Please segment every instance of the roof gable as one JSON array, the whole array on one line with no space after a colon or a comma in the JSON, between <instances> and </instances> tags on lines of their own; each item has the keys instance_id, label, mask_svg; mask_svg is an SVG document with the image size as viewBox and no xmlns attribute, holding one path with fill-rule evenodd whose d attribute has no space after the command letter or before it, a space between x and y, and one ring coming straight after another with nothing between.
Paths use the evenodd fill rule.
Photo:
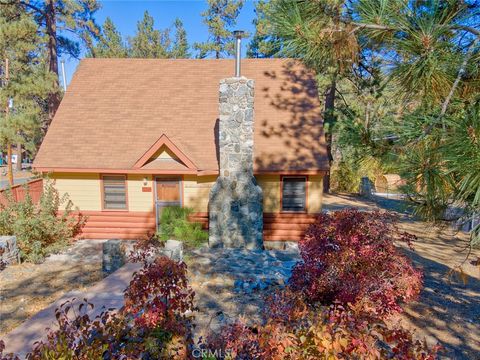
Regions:
<instances>
[{"instance_id":1,"label":"roof gable","mask_svg":"<svg viewBox=\"0 0 480 360\"><path fill-rule=\"evenodd\" d=\"M197 170L197 168L193 162L164 134L162 135L137 161L133 166L133 169L139 169L144 167L148 164L150 164L155 161L160 161L164 160L169 161L174 161L179 163L187 169L193 170ZM168 156L161 156L165 154ZM150 165L148 168L152 168Z\"/></svg>"}]
</instances>

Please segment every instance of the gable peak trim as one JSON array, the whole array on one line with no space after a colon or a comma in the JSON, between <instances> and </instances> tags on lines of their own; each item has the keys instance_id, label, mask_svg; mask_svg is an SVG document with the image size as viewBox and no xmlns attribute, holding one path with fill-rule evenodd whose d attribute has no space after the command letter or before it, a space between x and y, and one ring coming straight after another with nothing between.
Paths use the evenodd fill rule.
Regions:
<instances>
[{"instance_id":1,"label":"gable peak trim","mask_svg":"<svg viewBox=\"0 0 480 360\"><path fill-rule=\"evenodd\" d=\"M164 146L170 150L181 162L183 162L188 169L197 170L196 166L172 141L163 133L158 140L143 154L141 158L137 160L133 167L135 169L139 169L148 163L148 162L156 152L157 152Z\"/></svg>"}]
</instances>

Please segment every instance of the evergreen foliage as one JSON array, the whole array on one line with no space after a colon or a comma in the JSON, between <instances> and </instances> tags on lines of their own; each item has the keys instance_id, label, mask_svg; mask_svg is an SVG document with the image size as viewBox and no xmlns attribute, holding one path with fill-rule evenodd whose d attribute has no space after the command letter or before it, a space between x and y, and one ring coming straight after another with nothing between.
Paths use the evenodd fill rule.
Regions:
<instances>
[{"instance_id":1,"label":"evergreen foliage","mask_svg":"<svg viewBox=\"0 0 480 360\"><path fill-rule=\"evenodd\" d=\"M473 116L466 110L475 111L478 100L480 45L480 4L476 1L431 0L427 1L375 0L339 1L320 0L304 1L272 0L272 33L282 39L282 51L291 56L300 58L319 73L319 89L324 96L326 137L332 160L336 144L341 160L345 154L355 163L362 159L375 159L381 162L383 168L395 168L403 173L408 181L408 192L418 214L429 220L441 220L446 218L447 209L455 205L463 209L466 219L480 211L474 194L477 190L475 182L480 161L476 155L474 137L478 117ZM478 232L473 231L471 239L478 241ZM465 154L469 154L467 167ZM339 139L335 145L332 139Z\"/></svg>"},{"instance_id":2,"label":"evergreen foliage","mask_svg":"<svg viewBox=\"0 0 480 360\"><path fill-rule=\"evenodd\" d=\"M111 19L107 17L103 25L101 33L98 40L97 44L92 47L88 55L92 57L107 58L124 58L128 56L128 50L122 38L122 36Z\"/></svg>"},{"instance_id":3,"label":"evergreen foliage","mask_svg":"<svg viewBox=\"0 0 480 360\"><path fill-rule=\"evenodd\" d=\"M255 3L255 13L256 17L253 21L255 28L255 32L248 46L247 57L252 58L269 58L279 56L280 54L281 47L279 38L272 34L270 22L268 18L268 15L271 10L272 4L269 0L260 0Z\"/></svg>"},{"instance_id":4,"label":"evergreen foliage","mask_svg":"<svg viewBox=\"0 0 480 360\"><path fill-rule=\"evenodd\" d=\"M243 0L207 0L208 8L202 13L204 24L208 27L209 37L207 41L193 44L193 48L199 51L198 58L204 58L212 54L217 59L233 54L234 50L234 39L232 35L236 21L244 2Z\"/></svg>"},{"instance_id":5,"label":"evergreen foliage","mask_svg":"<svg viewBox=\"0 0 480 360\"><path fill-rule=\"evenodd\" d=\"M55 80L48 72L39 47L40 39L34 19L20 6L6 6L0 8L0 47L2 78L2 86L0 90L0 147L4 149L12 145L22 145L31 152L35 152L35 147L41 136L41 130L42 120L46 119L45 101L51 89L55 88ZM8 82L6 76L6 64L8 60Z\"/></svg>"},{"instance_id":6,"label":"evergreen foliage","mask_svg":"<svg viewBox=\"0 0 480 360\"><path fill-rule=\"evenodd\" d=\"M169 239L176 239L182 241L187 247L197 247L204 243L208 240L208 233L203 230L200 223L194 223L189 221L189 216L192 214L193 210L185 207L172 206L170 207L165 207L162 211L160 222L160 229L157 236L161 241L165 241Z\"/></svg>"},{"instance_id":7,"label":"evergreen foliage","mask_svg":"<svg viewBox=\"0 0 480 360\"><path fill-rule=\"evenodd\" d=\"M190 58L188 39L186 31L181 20L177 18L171 27L160 30L156 29L153 17L146 11L142 20L137 23L137 28L136 33L125 42L122 36L111 19L107 18L103 26L102 31L98 39L89 52L87 56L102 58Z\"/></svg>"},{"instance_id":8,"label":"evergreen foliage","mask_svg":"<svg viewBox=\"0 0 480 360\"><path fill-rule=\"evenodd\" d=\"M94 14L100 7L99 3L95 0L18 0L9 3L3 6L21 6L36 21L44 56L49 70L54 76L56 87L51 90L47 100L48 104L48 124L52 120L60 101L60 91L58 87L58 58L64 54L79 58L81 44L90 50L93 45L93 40L97 38L99 34L99 29L94 19ZM67 33L74 37L63 35Z\"/></svg>"},{"instance_id":9,"label":"evergreen foliage","mask_svg":"<svg viewBox=\"0 0 480 360\"><path fill-rule=\"evenodd\" d=\"M178 17L174 22L173 26L175 31L174 37L169 55L169 57L174 58L190 58L189 46L187 38L187 34L182 22Z\"/></svg>"},{"instance_id":10,"label":"evergreen foliage","mask_svg":"<svg viewBox=\"0 0 480 360\"><path fill-rule=\"evenodd\" d=\"M137 30L134 36L128 39L131 50L131 57L138 58L168 58L168 51L170 44L169 29L159 30L154 28L154 19L146 10L143 19L137 23Z\"/></svg>"}]
</instances>

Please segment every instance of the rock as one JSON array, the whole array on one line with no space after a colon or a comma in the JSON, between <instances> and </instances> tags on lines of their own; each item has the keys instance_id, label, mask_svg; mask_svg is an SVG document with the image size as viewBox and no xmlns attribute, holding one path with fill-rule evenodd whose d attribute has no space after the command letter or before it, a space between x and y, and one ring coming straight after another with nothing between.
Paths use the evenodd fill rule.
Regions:
<instances>
[{"instance_id":1,"label":"rock","mask_svg":"<svg viewBox=\"0 0 480 360\"><path fill-rule=\"evenodd\" d=\"M181 241L173 240L167 240L165 244L164 250L163 248L162 250L163 254L167 256L171 259L177 261L183 261L183 244Z\"/></svg>"},{"instance_id":2,"label":"rock","mask_svg":"<svg viewBox=\"0 0 480 360\"><path fill-rule=\"evenodd\" d=\"M126 261L125 248L122 240L117 240L113 239L107 241L103 243L103 248L102 269L104 273L108 274L112 273L117 270L124 265Z\"/></svg>"},{"instance_id":3,"label":"rock","mask_svg":"<svg viewBox=\"0 0 480 360\"><path fill-rule=\"evenodd\" d=\"M7 264L11 264L18 263L20 259L19 258L19 249L18 251L16 236L0 236L0 248L4 250L0 252L0 260L4 261Z\"/></svg>"}]
</instances>

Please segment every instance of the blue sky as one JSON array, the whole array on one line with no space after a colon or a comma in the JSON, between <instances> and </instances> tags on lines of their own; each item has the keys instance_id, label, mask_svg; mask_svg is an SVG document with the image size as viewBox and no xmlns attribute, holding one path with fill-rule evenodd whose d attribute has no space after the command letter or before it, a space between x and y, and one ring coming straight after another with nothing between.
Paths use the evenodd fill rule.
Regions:
<instances>
[{"instance_id":1,"label":"blue sky","mask_svg":"<svg viewBox=\"0 0 480 360\"><path fill-rule=\"evenodd\" d=\"M137 23L143 16L144 11L148 10L155 20L155 28L162 29L170 26L177 17L183 21L187 34L189 43L205 41L209 35L206 27L202 21L201 12L206 9L207 2L202 0L178 0L174 1L160 0L136 0L101 0L102 7L96 14L96 19L98 24L102 25L106 17L110 17L124 37L131 36L135 33ZM248 31L252 34L254 30L252 22L254 18L254 1L245 1L245 2L238 19L236 28ZM67 82L69 82L78 64L78 59L65 57L65 65L67 78ZM245 47L249 39L243 41L243 56L245 53Z\"/></svg>"}]
</instances>

